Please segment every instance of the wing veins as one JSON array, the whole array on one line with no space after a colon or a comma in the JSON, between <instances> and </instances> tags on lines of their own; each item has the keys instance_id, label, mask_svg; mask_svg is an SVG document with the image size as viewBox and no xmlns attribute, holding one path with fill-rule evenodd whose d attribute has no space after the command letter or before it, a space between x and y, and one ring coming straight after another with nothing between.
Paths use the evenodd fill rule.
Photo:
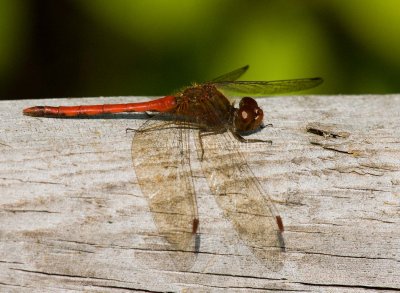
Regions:
<instances>
[{"instance_id":1,"label":"wing veins","mask_svg":"<svg viewBox=\"0 0 400 293\"><path fill-rule=\"evenodd\" d=\"M306 78L302 79L283 80L271 81L220 81L213 84L219 89L230 93L249 94L254 96L261 95L267 95L274 94L287 93L305 90L313 88L317 86L324 81L320 78Z\"/></svg>"}]
</instances>

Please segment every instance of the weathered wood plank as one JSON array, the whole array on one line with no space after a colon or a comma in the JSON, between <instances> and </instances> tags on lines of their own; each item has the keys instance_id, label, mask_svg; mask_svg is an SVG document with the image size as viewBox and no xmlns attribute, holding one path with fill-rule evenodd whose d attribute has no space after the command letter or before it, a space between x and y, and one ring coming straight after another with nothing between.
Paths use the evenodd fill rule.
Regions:
<instances>
[{"instance_id":1,"label":"weathered wood plank","mask_svg":"<svg viewBox=\"0 0 400 293\"><path fill-rule=\"evenodd\" d=\"M47 105L135 101L140 98L116 98L0 101L0 292L88 291L92 292L141 290L146 291L221 291L228 288L234 292L267 290L353 292L369 289L400 290L400 95L372 96L303 96L260 99L267 121L275 125L252 135L257 138L272 139L273 144L245 150L245 156L264 189L274 201L285 223L284 237L286 248L283 265L278 271L269 270L242 242L215 202L199 169L194 170L201 225L201 246L198 254L169 251L164 239L158 235L145 198L141 193L132 165L130 149L133 133L124 133L127 127L138 128L147 117L139 114L119 115L94 119L58 119L23 117L22 108L39 104ZM192 259L189 267L182 268L182 259Z\"/></svg>"}]
</instances>

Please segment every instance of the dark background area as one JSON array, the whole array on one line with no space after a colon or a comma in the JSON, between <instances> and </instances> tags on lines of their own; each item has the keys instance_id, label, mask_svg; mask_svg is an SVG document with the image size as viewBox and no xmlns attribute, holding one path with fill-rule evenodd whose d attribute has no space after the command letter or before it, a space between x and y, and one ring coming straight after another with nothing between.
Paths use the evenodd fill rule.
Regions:
<instances>
[{"instance_id":1,"label":"dark background area","mask_svg":"<svg viewBox=\"0 0 400 293\"><path fill-rule=\"evenodd\" d=\"M151 96L168 94L194 81L203 81L250 63L250 71L241 79L246 80L270 80L321 76L325 79L325 84L307 93L323 94L400 93L400 2L396 0L353 0L349 1L333 0L272 0L268 1L196 0L149 0L87 0L83 1L65 0L0 0L0 99L23 99L61 97L139 95Z\"/></svg>"}]
</instances>

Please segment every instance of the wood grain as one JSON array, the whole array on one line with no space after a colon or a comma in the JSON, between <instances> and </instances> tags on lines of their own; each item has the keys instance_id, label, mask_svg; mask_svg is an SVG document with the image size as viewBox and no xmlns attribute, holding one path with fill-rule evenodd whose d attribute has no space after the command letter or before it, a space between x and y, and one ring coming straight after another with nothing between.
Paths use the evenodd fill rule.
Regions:
<instances>
[{"instance_id":1,"label":"wood grain","mask_svg":"<svg viewBox=\"0 0 400 293\"><path fill-rule=\"evenodd\" d=\"M137 128L147 119L146 115L131 113L98 118L74 119L35 118L22 116L22 108L37 105L76 105L86 103L132 102L146 99L133 97L76 99L0 101L0 292L110 292L219 291L242 292L270 290L280 291L357 292L368 290L400 290L400 95L367 96L305 96L283 97L259 100L265 112L265 122L274 124L251 136L256 138L273 140L273 144L254 147L243 147L242 151L266 193L273 199L285 225L284 239L286 248L282 265L277 271L268 269L239 238L232 225L223 215L210 191L198 163L193 166L199 213L201 246L198 253L171 251L165 240L159 236L145 197L138 186L131 160L131 143L134 132L125 133L126 128Z\"/></svg>"}]
</instances>

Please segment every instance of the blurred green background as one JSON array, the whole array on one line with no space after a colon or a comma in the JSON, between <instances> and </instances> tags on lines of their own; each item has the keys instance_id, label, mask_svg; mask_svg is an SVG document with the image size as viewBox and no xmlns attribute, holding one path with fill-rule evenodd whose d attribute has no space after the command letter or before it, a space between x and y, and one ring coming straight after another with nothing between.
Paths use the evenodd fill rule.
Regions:
<instances>
[{"instance_id":1,"label":"blurred green background","mask_svg":"<svg viewBox=\"0 0 400 293\"><path fill-rule=\"evenodd\" d=\"M321 76L325 79L325 84L307 93L323 94L400 93L400 0L272 0L266 1L244 0L87 0L0 0L0 99L19 99L57 97L136 95L159 95L168 94L194 81L203 81L247 64L252 66L242 80L273 80Z\"/></svg>"}]
</instances>

